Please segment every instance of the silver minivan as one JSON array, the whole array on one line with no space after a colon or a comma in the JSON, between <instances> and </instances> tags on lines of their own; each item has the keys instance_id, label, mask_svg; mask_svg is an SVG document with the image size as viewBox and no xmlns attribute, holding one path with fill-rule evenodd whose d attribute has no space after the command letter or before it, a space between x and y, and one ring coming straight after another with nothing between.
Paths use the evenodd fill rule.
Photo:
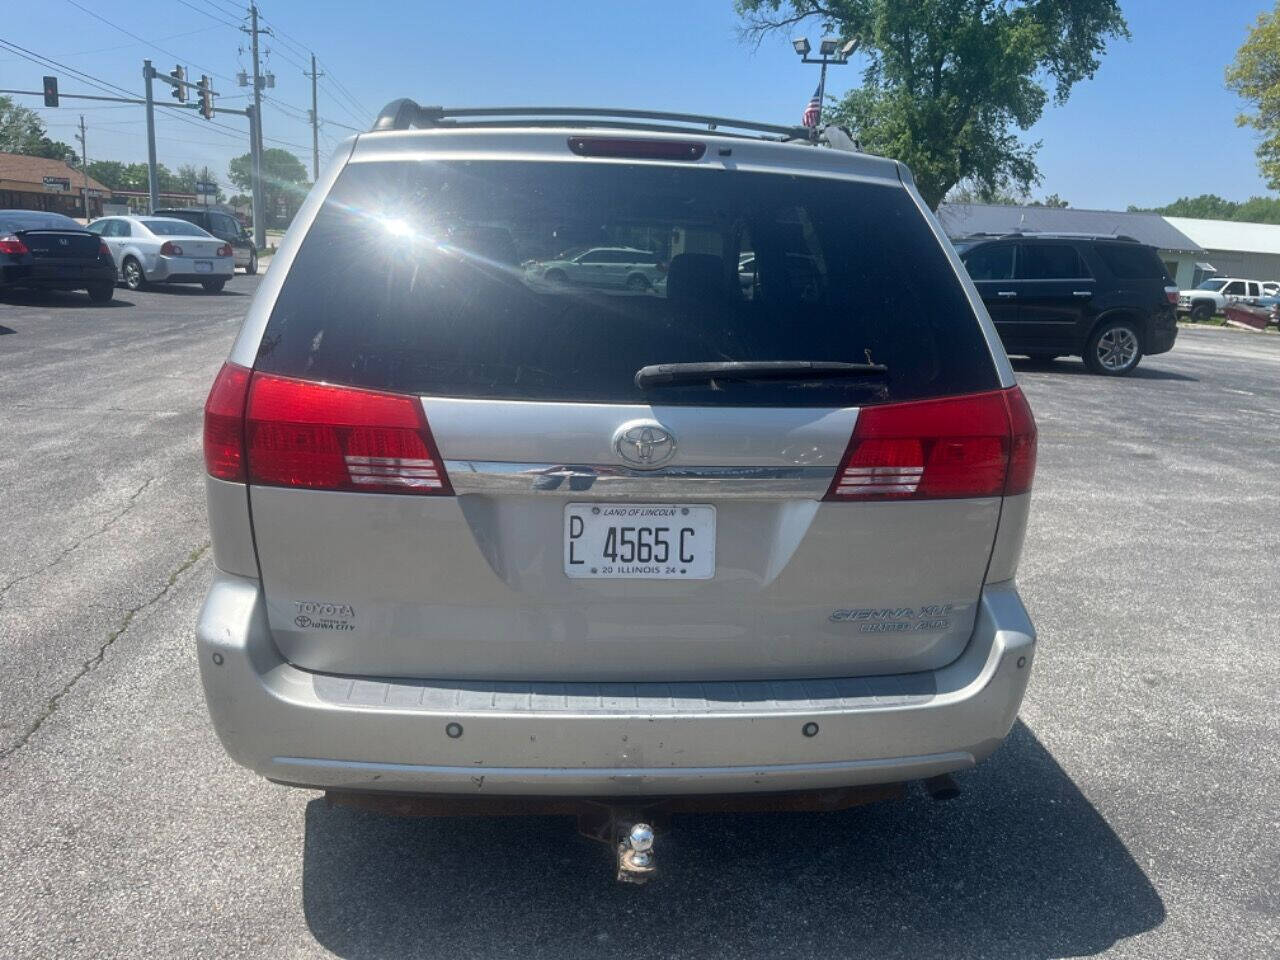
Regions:
<instances>
[{"instance_id":1,"label":"silver minivan","mask_svg":"<svg viewBox=\"0 0 1280 960\"><path fill-rule=\"evenodd\" d=\"M635 798L814 791L925 779L974 766L997 747L1013 724L1029 677L1035 636L1014 584L1035 466L1036 425L981 301L901 163L804 139L645 125L435 123L432 112L401 100L372 132L348 139L301 209L262 283L205 407L204 448L216 572L198 622L198 654L209 710L231 757L273 781L341 793L482 797ZM667 271L654 293L536 281L525 267L573 247L647 250ZM754 259L750 285L739 282L744 253Z\"/></svg>"}]
</instances>

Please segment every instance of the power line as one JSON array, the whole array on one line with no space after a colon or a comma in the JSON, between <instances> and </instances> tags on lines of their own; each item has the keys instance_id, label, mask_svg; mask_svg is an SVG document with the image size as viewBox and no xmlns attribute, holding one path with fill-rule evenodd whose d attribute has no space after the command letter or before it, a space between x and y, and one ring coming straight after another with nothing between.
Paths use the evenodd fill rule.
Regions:
<instances>
[{"instance_id":1,"label":"power line","mask_svg":"<svg viewBox=\"0 0 1280 960\"><path fill-rule=\"evenodd\" d=\"M232 29L239 30L239 24L215 15L209 12L205 9L185 0L177 0L180 4L217 22Z\"/></svg>"},{"instance_id":2,"label":"power line","mask_svg":"<svg viewBox=\"0 0 1280 960\"><path fill-rule=\"evenodd\" d=\"M367 118L373 116L372 112L352 95L333 75L331 69L327 63L322 64L327 72L331 81L354 106L358 110Z\"/></svg>"},{"instance_id":3,"label":"power line","mask_svg":"<svg viewBox=\"0 0 1280 960\"><path fill-rule=\"evenodd\" d=\"M65 0L71 5L127 36L180 62L187 61L184 57L145 39L84 6L76 0ZM193 61L188 61L203 71L207 71L212 75L228 81L234 83L234 79Z\"/></svg>"},{"instance_id":4,"label":"power line","mask_svg":"<svg viewBox=\"0 0 1280 960\"><path fill-rule=\"evenodd\" d=\"M129 97L138 98L139 94L120 86L98 78L46 56L37 53L10 41L0 38L0 44L22 57L43 67L51 67L72 74L77 78L103 92L116 94L121 93Z\"/></svg>"},{"instance_id":5,"label":"power line","mask_svg":"<svg viewBox=\"0 0 1280 960\"><path fill-rule=\"evenodd\" d=\"M230 15L243 19L246 15L245 11L233 4L222 2L219 0L211 0L209 1L221 7L222 11L230 13Z\"/></svg>"}]
</instances>

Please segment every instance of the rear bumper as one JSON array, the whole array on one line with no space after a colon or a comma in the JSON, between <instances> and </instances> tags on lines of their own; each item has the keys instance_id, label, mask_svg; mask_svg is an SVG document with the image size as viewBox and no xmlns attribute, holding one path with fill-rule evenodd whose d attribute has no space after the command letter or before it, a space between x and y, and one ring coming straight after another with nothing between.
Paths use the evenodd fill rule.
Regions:
<instances>
[{"instance_id":1,"label":"rear bumper","mask_svg":"<svg viewBox=\"0 0 1280 960\"><path fill-rule=\"evenodd\" d=\"M0 268L0 286L40 289L74 290L102 284L115 284L116 272L113 263L103 264L99 263L86 266L77 266L60 272L47 265L36 267L29 265L6 265Z\"/></svg>"},{"instance_id":2,"label":"rear bumper","mask_svg":"<svg viewBox=\"0 0 1280 960\"><path fill-rule=\"evenodd\" d=\"M1147 342L1144 346L1144 352L1149 355L1159 354L1172 349L1177 337L1177 313L1171 309L1157 314L1153 319Z\"/></svg>"},{"instance_id":3,"label":"rear bumper","mask_svg":"<svg viewBox=\"0 0 1280 960\"><path fill-rule=\"evenodd\" d=\"M220 279L228 279L233 276L234 270L233 257L200 258L176 257L156 255L153 265L147 267L145 272L148 281L159 282L183 282L192 283ZM209 271L199 271L196 266L197 262L208 263L212 266Z\"/></svg>"},{"instance_id":4,"label":"rear bumper","mask_svg":"<svg viewBox=\"0 0 1280 960\"><path fill-rule=\"evenodd\" d=\"M217 573L197 627L197 648L208 707L221 742L236 761L275 781L316 788L424 793L565 796L647 796L804 790L886 783L921 778L972 766L994 751L1013 725L1027 683L1034 651L1034 630L1012 583L989 586L983 592L973 637L960 659L938 671L900 676L816 681L640 684L377 681L310 673L283 662L271 639L258 581Z\"/></svg>"}]
</instances>

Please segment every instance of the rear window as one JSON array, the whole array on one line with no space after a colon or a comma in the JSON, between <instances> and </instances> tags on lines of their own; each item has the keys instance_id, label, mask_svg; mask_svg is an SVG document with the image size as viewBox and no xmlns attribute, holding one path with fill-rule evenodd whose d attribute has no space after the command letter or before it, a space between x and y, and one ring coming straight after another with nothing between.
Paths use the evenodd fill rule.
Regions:
<instances>
[{"instance_id":1,"label":"rear window","mask_svg":"<svg viewBox=\"0 0 1280 960\"><path fill-rule=\"evenodd\" d=\"M169 211L155 211L159 214L165 217L183 220L199 226L203 226L203 216L201 212L175 211Z\"/></svg>"},{"instance_id":2,"label":"rear window","mask_svg":"<svg viewBox=\"0 0 1280 960\"><path fill-rule=\"evenodd\" d=\"M425 395L526 400L718 405L847 405L971 392L999 386L990 352L950 262L906 191L885 186L804 177L642 164L417 161L352 164L343 172L299 250L263 335L256 367L280 374ZM888 381L722 382L639 388L634 381L638 368L659 363L786 360L865 362L868 358L889 367Z\"/></svg>"},{"instance_id":3,"label":"rear window","mask_svg":"<svg viewBox=\"0 0 1280 960\"><path fill-rule=\"evenodd\" d=\"M204 230L198 226L185 221L160 219L144 219L140 221L154 236L201 236L206 235Z\"/></svg>"},{"instance_id":4,"label":"rear window","mask_svg":"<svg viewBox=\"0 0 1280 960\"><path fill-rule=\"evenodd\" d=\"M1124 244L1098 243L1095 248L1100 257L1113 274L1119 279L1139 279L1168 280L1166 270L1155 248L1137 244Z\"/></svg>"},{"instance_id":5,"label":"rear window","mask_svg":"<svg viewBox=\"0 0 1280 960\"><path fill-rule=\"evenodd\" d=\"M56 213L14 211L6 211L0 214L0 233L10 233L22 230L61 229L71 229L81 231L86 229L74 219Z\"/></svg>"}]
</instances>

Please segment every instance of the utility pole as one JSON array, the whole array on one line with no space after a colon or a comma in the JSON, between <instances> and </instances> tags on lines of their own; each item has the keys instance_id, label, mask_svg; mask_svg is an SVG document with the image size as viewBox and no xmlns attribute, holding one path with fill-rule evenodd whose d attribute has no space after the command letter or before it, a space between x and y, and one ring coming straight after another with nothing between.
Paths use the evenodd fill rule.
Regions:
<instances>
[{"instance_id":1,"label":"utility pole","mask_svg":"<svg viewBox=\"0 0 1280 960\"><path fill-rule=\"evenodd\" d=\"M317 81L321 74L317 71L316 58L312 52L311 57L311 72L303 74L311 79L312 97L312 106L310 114L313 136L313 181L318 181L319 175L319 150L318 131L319 127Z\"/></svg>"},{"instance_id":2,"label":"utility pole","mask_svg":"<svg viewBox=\"0 0 1280 960\"><path fill-rule=\"evenodd\" d=\"M143 69L145 88L146 122L148 145L148 165L149 213L154 211L158 206L158 192L154 108L152 81L156 73L150 59L145 59Z\"/></svg>"},{"instance_id":3,"label":"utility pole","mask_svg":"<svg viewBox=\"0 0 1280 960\"><path fill-rule=\"evenodd\" d=\"M89 177L87 169L88 164L85 121L84 116L80 114L80 131L76 138L80 142L81 148L82 171L84 180L83 192L84 206L85 221L92 219L89 200Z\"/></svg>"},{"instance_id":4,"label":"utility pole","mask_svg":"<svg viewBox=\"0 0 1280 960\"><path fill-rule=\"evenodd\" d=\"M252 202L255 246L260 249L265 246L265 198L263 194L262 171L262 120L261 97L264 81L260 72L259 49L259 33L267 31L259 29L257 3L251 2L249 7L251 23L249 28L240 28L251 35L253 103L253 116L251 120Z\"/></svg>"}]
</instances>

